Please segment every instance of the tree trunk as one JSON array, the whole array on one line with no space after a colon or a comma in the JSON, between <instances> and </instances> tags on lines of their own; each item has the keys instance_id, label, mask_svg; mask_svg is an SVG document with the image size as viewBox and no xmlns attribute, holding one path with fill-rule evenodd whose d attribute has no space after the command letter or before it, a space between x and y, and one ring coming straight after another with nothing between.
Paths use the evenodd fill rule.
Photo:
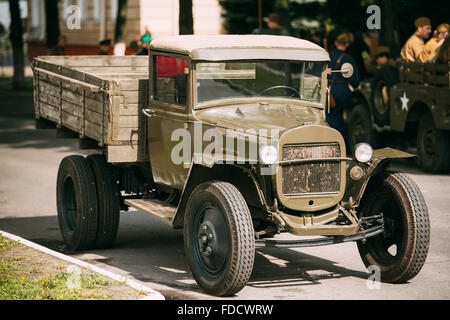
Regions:
<instances>
[{"instance_id":1,"label":"tree trunk","mask_svg":"<svg viewBox=\"0 0 450 320\"><path fill-rule=\"evenodd\" d=\"M380 35L380 44L387 46L392 49L391 50L392 55L395 57L399 56L400 50L400 46L398 34L398 27L396 23L396 13L392 4L392 0L383 0L380 1L382 16L382 23ZM383 31L384 30L389 30L389 32Z\"/></svg>"},{"instance_id":2,"label":"tree trunk","mask_svg":"<svg viewBox=\"0 0 450 320\"><path fill-rule=\"evenodd\" d=\"M193 19L193 5L192 0L179 0L179 34L182 35L187 35L194 34Z\"/></svg>"},{"instance_id":3,"label":"tree trunk","mask_svg":"<svg viewBox=\"0 0 450 320\"><path fill-rule=\"evenodd\" d=\"M127 7L128 1L126 0L119 0L118 3L118 9L116 21L115 31L115 35L114 39L115 43L124 42L125 40L125 31L126 21Z\"/></svg>"},{"instance_id":4,"label":"tree trunk","mask_svg":"<svg viewBox=\"0 0 450 320\"><path fill-rule=\"evenodd\" d=\"M22 22L20 14L19 1L17 0L9 0L9 5L11 18L10 33L10 39L12 44L14 64L13 89L19 89L23 88L25 83L24 66L24 56L23 35L23 31Z\"/></svg>"},{"instance_id":5,"label":"tree trunk","mask_svg":"<svg viewBox=\"0 0 450 320\"><path fill-rule=\"evenodd\" d=\"M46 35L47 49L51 49L57 46L60 35L59 20L58 4L58 0L45 0L46 25Z\"/></svg>"}]
</instances>

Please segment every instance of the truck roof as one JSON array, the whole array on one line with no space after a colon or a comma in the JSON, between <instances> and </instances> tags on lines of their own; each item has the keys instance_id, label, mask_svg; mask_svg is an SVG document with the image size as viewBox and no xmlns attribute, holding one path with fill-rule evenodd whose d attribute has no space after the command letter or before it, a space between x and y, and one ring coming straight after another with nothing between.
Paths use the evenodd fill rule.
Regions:
<instances>
[{"instance_id":1,"label":"truck roof","mask_svg":"<svg viewBox=\"0 0 450 320\"><path fill-rule=\"evenodd\" d=\"M309 41L287 36L263 35L182 35L180 36L159 37L151 42L150 50L162 51L166 51L188 55L194 60L215 61L256 59L257 60L273 60L314 61L321 61L326 62L330 61L328 53L321 47Z\"/></svg>"}]
</instances>

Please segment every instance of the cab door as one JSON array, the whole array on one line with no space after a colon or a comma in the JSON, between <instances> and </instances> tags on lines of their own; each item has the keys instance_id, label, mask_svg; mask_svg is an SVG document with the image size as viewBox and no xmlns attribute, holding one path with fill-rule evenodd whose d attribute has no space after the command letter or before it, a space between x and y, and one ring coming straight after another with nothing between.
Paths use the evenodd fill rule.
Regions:
<instances>
[{"instance_id":1,"label":"cab door","mask_svg":"<svg viewBox=\"0 0 450 320\"><path fill-rule=\"evenodd\" d=\"M190 99L189 88L190 83L189 74L189 60L187 56L177 55L166 53L152 53L150 58L151 68L151 73L149 108L144 111L148 118L148 138L149 154L154 182L178 189L182 189L188 174L189 168L184 161L180 161L179 156L173 154L174 149L182 143L190 146L190 142L186 128L188 127L187 122L190 108L189 103Z\"/></svg>"}]
</instances>

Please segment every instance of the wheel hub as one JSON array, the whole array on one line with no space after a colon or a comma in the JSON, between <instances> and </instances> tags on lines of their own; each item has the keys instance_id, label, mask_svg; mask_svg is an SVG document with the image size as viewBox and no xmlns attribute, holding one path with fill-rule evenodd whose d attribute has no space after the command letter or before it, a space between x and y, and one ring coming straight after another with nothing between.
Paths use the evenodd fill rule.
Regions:
<instances>
[{"instance_id":1,"label":"wheel hub","mask_svg":"<svg viewBox=\"0 0 450 320\"><path fill-rule=\"evenodd\" d=\"M203 223L200 228L198 236L199 242L199 246L200 250L203 254L210 255L213 253L213 249L215 248L215 233L213 227L214 226L211 226L207 223Z\"/></svg>"}]
</instances>

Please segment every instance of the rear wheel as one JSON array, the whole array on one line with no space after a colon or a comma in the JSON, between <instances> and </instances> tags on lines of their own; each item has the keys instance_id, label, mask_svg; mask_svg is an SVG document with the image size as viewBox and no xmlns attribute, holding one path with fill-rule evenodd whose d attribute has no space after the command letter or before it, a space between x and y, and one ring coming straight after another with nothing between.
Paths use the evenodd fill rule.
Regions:
<instances>
[{"instance_id":1,"label":"rear wheel","mask_svg":"<svg viewBox=\"0 0 450 320\"><path fill-rule=\"evenodd\" d=\"M63 159L60 165L57 180L57 201L58 219L62 236L68 250L75 251L92 249L95 243L97 230L97 200L94 176L87 160L81 156L73 155Z\"/></svg>"},{"instance_id":2,"label":"rear wheel","mask_svg":"<svg viewBox=\"0 0 450 320\"><path fill-rule=\"evenodd\" d=\"M435 173L445 172L450 169L450 136L448 132L442 130L436 129L431 114L427 113L420 120L417 138L417 149L420 167L426 172Z\"/></svg>"},{"instance_id":3,"label":"rear wheel","mask_svg":"<svg viewBox=\"0 0 450 320\"><path fill-rule=\"evenodd\" d=\"M252 272L255 252L255 242L253 225L248 207L242 195L233 185L223 182L212 182L202 184L194 190L188 202L186 210L184 234L185 247L188 261L194 277L201 288L209 294L217 296L230 296L240 291L246 284Z\"/></svg>"},{"instance_id":4,"label":"rear wheel","mask_svg":"<svg viewBox=\"0 0 450 320\"><path fill-rule=\"evenodd\" d=\"M361 216L367 217L383 214L385 232L377 237L368 239L364 242L358 242L359 253L366 267L373 266L379 267L381 272L381 281L391 283L403 283L415 277L423 267L427 256L430 240L430 225L427 207L422 194L415 183L406 175L395 173L386 173L367 190L367 195L363 200L360 207Z\"/></svg>"},{"instance_id":5,"label":"rear wheel","mask_svg":"<svg viewBox=\"0 0 450 320\"><path fill-rule=\"evenodd\" d=\"M118 230L120 215L120 201L117 180L114 175L111 165L106 162L105 156L98 154L87 156L87 159L92 169L94 175L96 187L98 204L98 220L97 235L95 245L96 249L105 249L113 246Z\"/></svg>"}]
</instances>

